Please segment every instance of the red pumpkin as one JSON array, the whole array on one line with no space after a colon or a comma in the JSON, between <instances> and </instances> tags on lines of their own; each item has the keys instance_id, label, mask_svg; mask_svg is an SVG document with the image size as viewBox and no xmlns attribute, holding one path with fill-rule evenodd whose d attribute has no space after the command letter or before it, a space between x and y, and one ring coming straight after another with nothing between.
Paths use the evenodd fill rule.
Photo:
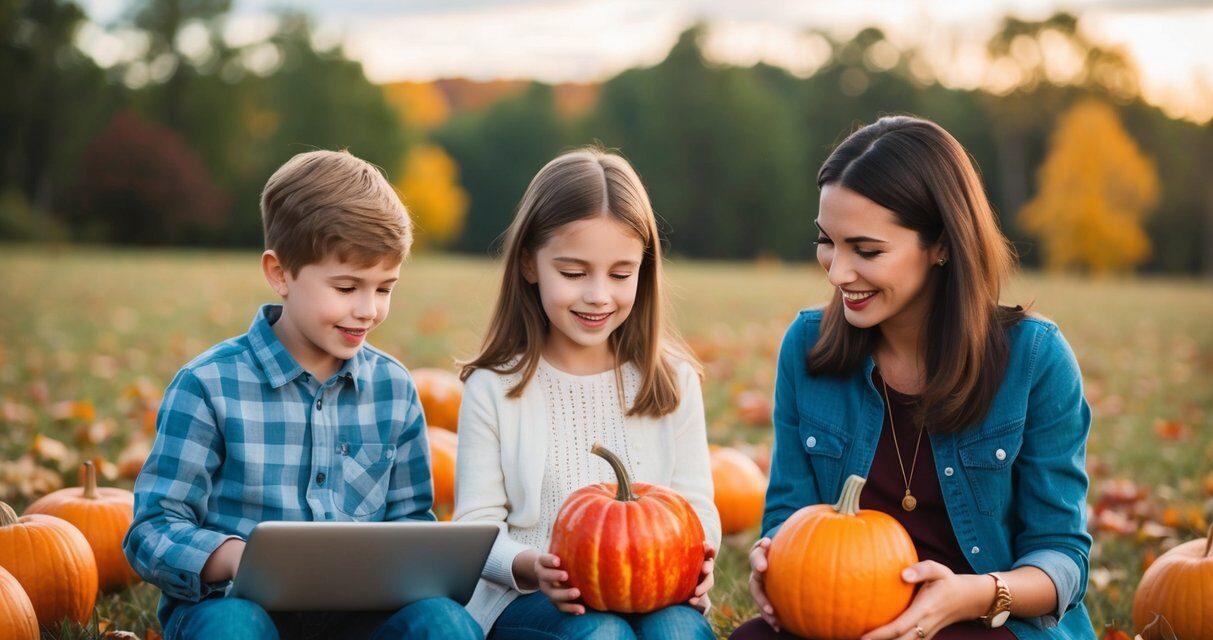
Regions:
<instances>
[{"instance_id":1,"label":"red pumpkin","mask_svg":"<svg viewBox=\"0 0 1213 640\"><path fill-rule=\"evenodd\" d=\"M0 502L0 566L9 571L22 586L30 600L40 624L44 626L58 625L65 618L84 626L89 621L95 602L98 584L96 562L87 540L73 525L57 517L39 514L18 517L8 504Z\"/></svg>"},{"instance_id":2,"label":"red pumpkin","mask_svg":"<svg viewBox=\"0 0 1213 640\"><path fill-rule=\"evenodd\" d=\"M38 640L40 636L37 620L33 605L20 584L8 571L0 566L0 638L7 640Z\"/></svg>"},{"instance_id":3,"label":"red pumpkin","mask_svg":"<svg viewBox=\"0 0 1213 640\"><path fill-rule=\"evenodd\" d=\"M642 483L633 484L621 460L598 443L590 451L605 459L616 473L618 484L605 483L584 487L572 493L563 504L553 525L550 552L558 557L569 576L568 584L580 590L583 602L592 609L622 613L645 613L690 600L698 583L705 556L704 547L705 535L697 514L684 498L670 489Z\"/></svg>"},{"instance_id":4,"label":"red pumpkin","mask_svg":"<svg viewBox=\"0 0 1213 640\"><path fill-rule=\"evenodd\" d=\"M129 491L116 488L98 488L95 468L92 461L85 461L81 468L82 487L58 490L37 500L26 509L25 514L42 514L59 517L75 526L88 541L96 560L99 585L102 590L115 590L140 581L139 577L130 566L122 550L122 541L133 520L133 494Z\"/></svg>"},{"instance_id":5,"label":"red pumpkin","mask_svg":"<svg viewBox=\"0 0 1213 640\"><path fill-rule=\"evenodd\" d=\"M847 479L838 505L815 505L802 508L787 519L772 541L768 556L769 567L765 581L766 593L784 627L798 635L824 640L854 639L893 620L907 608L915 588L901 579L901 571L919 560L909 533L892 517L880 511L859 509L859 496L866 479L853 475Z\"/></svg>"},{"instance_id":6,"label":"red pumpkin","mask_svg":"<svg viewBox=\"0 0 1213 640\"><path fill-rule=\"evenodd\" d=\"M1213 607L1208 599L1213 589L1213 527L1211 526L1206 539L1193 540L1174 547L1158 558L1143 574L1134 597L1132 613L1134 626L1145 640L1176 637L1180 639L1213 637Z\"/></svg>"},{"instance_id":7,"label":"red pumpkin","mask_svg":"<svg viewBox=\"0 0 1213 640\"><path fill-rule=\"evenodd\" d=\"M759 525L763 514L767 479L758 466L746 455L735 449L724 447L712 447L710 454L715 504L720 515L723 533L727 535L747 531Z\"/></svg>"},{"instance_id":8,"label":"red pumpkin","mask_svg":"<svg viewBox=\"0 0 1213 640\"><path fill-rule=\"evenodd\" d=\"M457 445L457 435L450 431L433 427L427 427L427 438L429 445L434 494L433 499L433 510L439 520L447 521L451 519L454 506L454 482Z\"/></svg>"},{"instance_id":9,"label":"red pumpkin","mask_svg":"<svg viewBox=\"0 0 1213 640\"><path fill-rule=\"evenodd\" d=\"M427 425L442 428L454 432L458 426L458 417L464 385L457 375L448 371L434 368L421 368L410 371L418 392L419 399L423 407Z\"/></svg>"}]
</instances>

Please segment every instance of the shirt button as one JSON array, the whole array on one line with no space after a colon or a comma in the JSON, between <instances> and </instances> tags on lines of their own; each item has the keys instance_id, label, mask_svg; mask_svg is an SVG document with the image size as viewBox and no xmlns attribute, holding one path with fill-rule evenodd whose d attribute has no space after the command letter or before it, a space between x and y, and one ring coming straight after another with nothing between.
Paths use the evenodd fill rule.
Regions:
<instances>
[{"instance_id":1,"label":"shirt button","mask_svg":"<svg viewBox=\"0 0 1213 640\"><path fill-rule=\"evenodd\" d=\"M954 473L954 469L951 467L946 467L944 471L945 476L951 477Z\"/></svg>"},{"instance_id":2,"label":"shirt button","mask_svg":"<svg viewBox=\"0 0 1213 640\"><path fill-rule=\"evenodd\" d=\"M340 453L344 456L348 456L349 452L349 447L348 443L342 443L340 446Z\"/></svg>"},{"instance_id":3,"label":"shirt button","mask_svg":"<svg viewBox=\"0 0 1213 640\"><path fill-rule=\"evenodd\" d=\"M316 404L316 406L317 410L321 410L323 407L323 400L321 399L317 399Z\"/></svg>"},{"instance_id":4,"label":"shirt button","mask_svg":"<svg viewBox=\"0 0 1213 640\"><path fill-rule=\"evenodd\" d=\"M326 479L325 473L319 472L316 476L316 483L319 485L323 485Z\"/></svg>"},{"instance_id":5,"label":"shirt button","mask_svg":"<svg viewBox=\"0 0 1213 640\"><path fill-rule=\"evenodd\" d=\"M995 455L996 458L1001 461L1006 459L1006 454L1005 450L1000 448L996 450Z\"/></svg>"},{"instance_id":6,"label":"shirt button","mask_svg":"<svg viewBox=\"0 0 1213 640\"><path fill-rule=\"evenodd\" d=\"M816 446L817 441L815 437L811 436L806 439L806 445L808 448L812 448Z\"/></svg>"},{"instance_id":7,"label":"shirt button","mask_svg":"<svg viewBox=\"0 0 1213 640\"><path fill-rule=\"evenodd\" d=\"M971 554L977 555L980 551L979 547L975 546L971 548Z\"/></svg>"}]
</instances>

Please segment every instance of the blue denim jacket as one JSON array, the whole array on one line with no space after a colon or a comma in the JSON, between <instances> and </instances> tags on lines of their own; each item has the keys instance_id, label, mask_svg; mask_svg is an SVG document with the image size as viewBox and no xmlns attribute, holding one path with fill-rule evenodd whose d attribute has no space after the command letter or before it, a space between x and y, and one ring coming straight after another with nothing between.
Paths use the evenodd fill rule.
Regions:
<instances>
[{"instance_id":1,"label":"blue denim jacket","mask_svg":"<svg viewBox=\"0 0 1213 640\"><path fill-rule=\"evenodd\" d=\"M1018 638L1092 638L1095 634L1082 600L1087 582L1091 539L1086 528L1086 496L1085 449L1091 414L1083 395L1081 375L1074 354L1054 323L1029 317L1009 329L1009 360L1003 382L984 421L958 434L930 434L937 473L953 530L974 572L1006 571L1022 566L1036 566L1051 578L1058 593L1058 607L1052 614L1030 619L1012 618L1008 625ZM785 334L779 358L774 409L775 441L763 523L764 536L773 536L785 520L802 506L835 503L845 478L852 474L867 477L883 424L884 403L872 380L873 360L869 357L860 370L847 377L809 376L805 357L819 337L822 310L802 311Z\"/></svg>"}]
</instances>

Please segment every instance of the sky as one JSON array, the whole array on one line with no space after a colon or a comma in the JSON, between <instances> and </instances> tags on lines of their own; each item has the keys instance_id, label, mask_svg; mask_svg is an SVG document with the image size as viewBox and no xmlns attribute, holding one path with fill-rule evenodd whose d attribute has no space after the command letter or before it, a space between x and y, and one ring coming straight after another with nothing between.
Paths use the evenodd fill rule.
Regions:
<instances>
[{"instance_id":1,"label":"sky","mask_svg":"<svg viewBox=\"0 0 1213 640\"><path fill-rule=\"evenodd\" d=\"M1061 9L1077 14L1084 33L1099 43L1123 47L1139 65L1145 98L1173 116L1204 121L1213 115L1213 0L787 0L344 0L236 0L228 31L231 40L255 39L268 28L270 13L284 7L305 11L315 17L323 37L344 43L347 54L362 62L369 79L378 82L463 77L475 79L530 78L548 82L591 82L604 80L627 68L659 63L682 30L700 19L710 25L705 53L719 62L747 65L762 60L806 75L825 60L824 42L805 34L818 29L845 38L870 25L882 28L897 47L920 46L950 87L975 88L983 77L980 50L1005 15L1040 20ZM130 5L126 0L85 0L83 4L94 22L110 24Z\"/></svg>"}]
</instances>

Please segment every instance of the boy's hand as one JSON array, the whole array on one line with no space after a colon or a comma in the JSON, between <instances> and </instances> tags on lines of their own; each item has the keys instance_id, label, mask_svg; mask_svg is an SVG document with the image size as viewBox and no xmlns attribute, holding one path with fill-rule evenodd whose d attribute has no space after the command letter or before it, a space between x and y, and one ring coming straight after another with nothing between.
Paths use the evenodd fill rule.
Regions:
<instances>
[{"instance_id":1,"label":"boy's hand","mask_svg":"<svg viewBox=\"0 0 1213 640\"><path fill-rule=\"evenodd\" d=\"M717 554L717 549L704 540L705 559L701 571L701 579L688 602L691 606L702 612L706 612L710 605L710 601L707 593L714 584L714 561Z\"/></svg>"},{"instance_id":2,"label":"boy's hand","mask_svg":"<svg viewBox=\"0 0 1213 640\"><path fill-rule=\"evenodd\" d=\"M560 611L575 615L585 614L585 606L575 602L581 595L577 588L567 588L563 586L568 579L568 574L560 568L561 560L553 554L544 553L539 555L535 561L534 568L538 578L540 591L545 594Z\"/></svg>"},{"instance_id":3,"label":"boy's hand","mask_svg":"<svg viewBox=\"0 0 1213 640\"><path fill-rule=\"evenodd\" d=\"M234 578L240 563L246 545L245 541L237 539L229 539L224 542L213 552L204 565L200 577L203 583L214 583L223 582Z\"/></svg>"}]
</instances>

